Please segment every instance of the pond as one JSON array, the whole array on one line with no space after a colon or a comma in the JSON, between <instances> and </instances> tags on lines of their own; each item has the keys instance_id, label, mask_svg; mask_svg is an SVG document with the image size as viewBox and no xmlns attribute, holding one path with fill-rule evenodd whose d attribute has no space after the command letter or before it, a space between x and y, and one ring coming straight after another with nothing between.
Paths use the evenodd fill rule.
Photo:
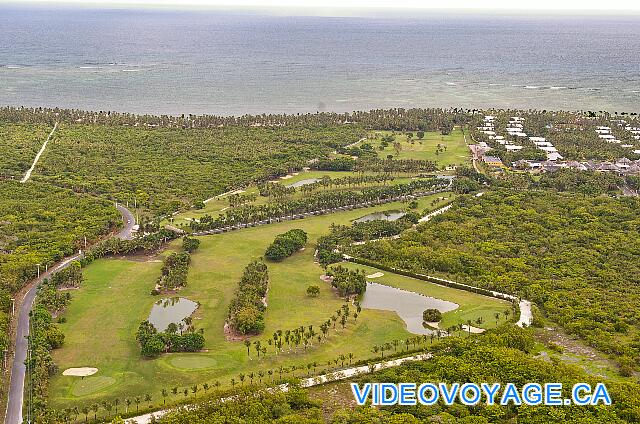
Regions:
<instances>
[{"instance_id":1,"label":"pond","mask_svg":"<svg viewBox=\"0 0 640 424\"><path fill-rule=\"evenodd\" d=\"M363 308L385 310L396 312L405 323L409 332L416 334L431 334L432 331L423 327L422 313L426 309L432 308L440 310L443 313L457 309L458 305L455 303L392 287L376 283L368 282L366 291L360 303Z\"/></svg>"},{"instance_id":2,"label":"pond","mask_svg":"<svg viewBox=\"0 0 640 424\"><path fill-rule=\"evenodd\" d=\"M390 210L392 211L377 212L369 214L354 220L354 222L366 222L375 220L379 220L394 221L407 214L405 212L394 210Z\"/></svg>"},{"instance_id":3,"label":"pond","mask_svg":"<svg viewBox=\"0 0 640 424\"><path fill-rule=\"evenodd\" d=\"M185 318L191 316L198 306L197 303L185 298L173 297L175 298L166 298L158 300L153 306L148 319L149 322L154 325L158 332L165 331L170 323L178 324Z\"/></svg>"},{"instance_id":4,"label":"pond","mask_svg":"<svg viewBox=\"0 0 640 424\"><path fill-rule=\"evenodd\" d=\"M304 179L287 185L287 187L293 187L295 188L310 184L316 183L317 182L321 180L317 178L310 178L308 179Z\"/></svg>"}]
</instances>

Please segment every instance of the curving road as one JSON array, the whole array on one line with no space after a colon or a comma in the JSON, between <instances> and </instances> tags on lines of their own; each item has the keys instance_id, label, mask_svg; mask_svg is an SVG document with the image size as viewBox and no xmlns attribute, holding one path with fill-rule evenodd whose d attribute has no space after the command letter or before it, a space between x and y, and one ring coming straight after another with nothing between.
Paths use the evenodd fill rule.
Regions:
<instances>
[{"instance_id":1,"label":"curving road","mask_svg":"<svg viewBox=\"0 0 640 424\"><path fill-rule=\"evenodd\" d=\"M11 372L7 406L5 417L5 424L20 424L24 421L22 415L26 367L25 362L27 357L29 328L29 315L35 299L38 287L43 280L82 257L82 253L80 252L72 256L65 258L40 275L35 281L25 295L17 310L17 324L14 357ZM133 239L132 231L135 224L135 218L131 212L123 206L116 204L116 207L122 216L124 225L123 229L114 236L126 240Z\"/></svg>"}]
</instances>

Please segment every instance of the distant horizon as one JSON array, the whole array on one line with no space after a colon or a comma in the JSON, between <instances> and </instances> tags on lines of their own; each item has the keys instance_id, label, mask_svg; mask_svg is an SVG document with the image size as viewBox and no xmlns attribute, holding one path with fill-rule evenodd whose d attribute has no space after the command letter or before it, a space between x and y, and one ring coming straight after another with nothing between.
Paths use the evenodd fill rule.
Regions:
<instances>
[{"instance_id":1,"label":"distant horizon","mask_svg":"<svg viewBox=\"0 0 640 424\"><path fill-rule=\"evenodd\" d=\"M540 7L500 7L499 3L512 4L496 0L486 7L468 7L465 0L460 0L452 3L447 1L447 7L436 7L432 6L418 7L411 1L399 2L397 6L386 5L383 0L365 5L352 4L358 0L340 2L329 6L312 4L300 5L279 4L278 0L258 2L243 1L235 4L230 4L223 0L209 2L205 0L188 0L184 3L173 0L139 0L131 2L104 0L81 1L77 0L0 0L0 7L50 9L130 10L177 12L219 12L274 15L281 16L353 17L414 17L418 18L439 15L462 15L539 16L580 17L617 16L621 17L640 16L640 3L621 2L628 7L609 8L587 7L581 2L579 7L543 7L549 4L558 2L541 1L521 4L528 5L540 5Z\"/></svg>"}]
</instances>

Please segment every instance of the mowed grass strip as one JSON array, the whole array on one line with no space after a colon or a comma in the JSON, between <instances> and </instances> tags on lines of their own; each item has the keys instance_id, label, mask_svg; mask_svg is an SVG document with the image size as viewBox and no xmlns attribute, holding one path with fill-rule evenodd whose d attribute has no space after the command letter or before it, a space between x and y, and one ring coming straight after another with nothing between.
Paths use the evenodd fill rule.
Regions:
<instances>
[{"instance_id":1,"label":"mowed grass strip","mask_svg":"<svg viewBox=\"0 0 640 424\"><path fill-rule=\"evenodd\" d=\"M301 345L297 351L277 355L267 342L275 331L311 325L320 333L319 326L344 303L320 277L325 271L313 261L316 239L327 232L331 224L345 224L371 212L404 208L405 204L393 203L385 205L258 227L218 235L201 237L201 247L193 254L187 285L179 295L201 303L194 316L195 327L204 329L206 341L205 351L195 354L166 354L155 360L142 359L134 336L140 321L146 319L153 304L160 298L149 294L160 272L161 263L114 259L99 260L85 268L86 281L82 288L74 292L74 299L65 315L69 321L61 326L67 337L66 345L53 353L61 371L72 366L92 366L101 370L95 375L116 379L111 385L96 384L93 392L83 386L79 378L54 376L50 388L52 407L74 406L84 402L152 394L157 399L161 390L219 381L226 386L241 373L275 370L281 366L302 366L315 361L320 369L341 354L353 353L356 359L372 358L371 346L410 336L403 321L392 311L364 310L355 324L351 318L346 329L331 329L328 340L318 345L317 339L305 350ZM243 269L252 258L260 257L276 235L293 228L306 230L310 240L305 249L279 263L268 263L270 278L265 333L250 339L260 341L268 348L267 356L258 358L252 346L249 357L243 342L230 342L225 339L223 327L230 303ZM443 194L420 199L419 210L438 208L443 202L431 203ZM306 290L309 285L319 285L321 294L315 298L307 297ZM182 241L177 240L169 248L176 249Z\"/></svg>"}]
</instances>

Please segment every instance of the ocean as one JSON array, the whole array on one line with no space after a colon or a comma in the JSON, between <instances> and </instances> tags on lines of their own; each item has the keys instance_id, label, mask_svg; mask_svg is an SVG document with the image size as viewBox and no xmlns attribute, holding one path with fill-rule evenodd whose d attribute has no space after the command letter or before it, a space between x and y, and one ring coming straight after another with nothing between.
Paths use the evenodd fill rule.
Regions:
<instances>
[{"instance_id":1,"label":"ocean","mask_svg":"<svg viewBox=\"0 0 640 424\"><path fill-rule=\"evenodd\" d=\"M527 108L640 112L640 17L588 16L579 17L436 14L414 17L363 18L291 17L222 12L174 12L149 10L23 9L0 5L0 105L44 106L159 114L203 114L232 115L287 112L348 111L395 107Z\"/></svg>"}]
</instances>

